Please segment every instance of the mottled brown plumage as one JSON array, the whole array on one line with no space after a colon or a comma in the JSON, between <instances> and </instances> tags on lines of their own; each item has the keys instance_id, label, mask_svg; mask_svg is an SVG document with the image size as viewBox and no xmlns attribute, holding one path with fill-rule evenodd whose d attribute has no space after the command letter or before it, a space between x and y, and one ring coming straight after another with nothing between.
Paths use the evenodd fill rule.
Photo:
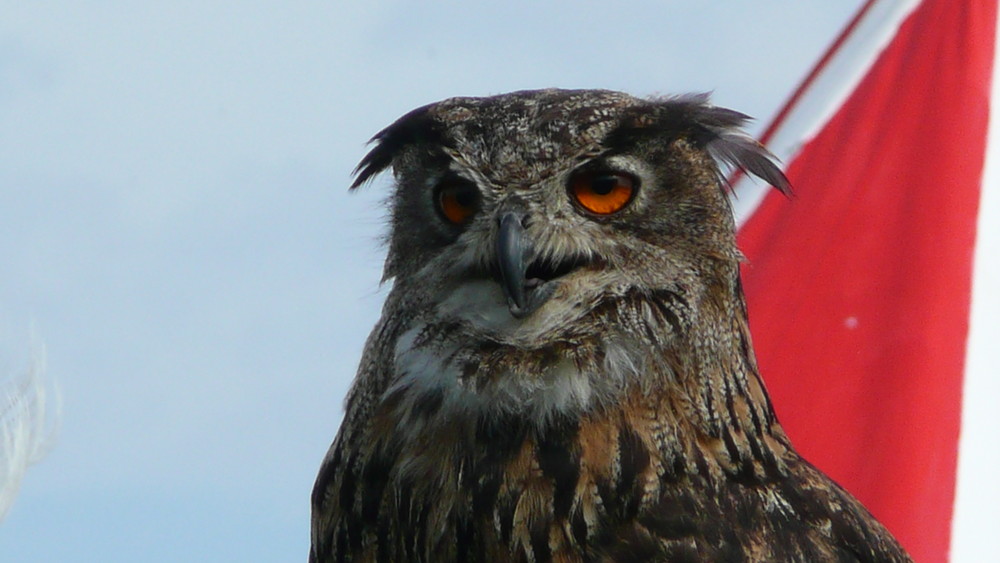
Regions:
<instances>
[{"instance_id":1,"label":"mottled brown plumage","mask_svg":"<svg viewBox=\"0 0 1000 563\"><path fill-rule=\"evenodd\" d=\"M643 100L616 92L545 90L482 98L455 98L415 110L375 136L376 145L359 166L356 187L390 166L396 175L385 277L394 281L381 320L369 338L340 431L324 462L314 489L311 561L908 561L899 544L857 501L796 453L777 421L755 363L739 275L740 256L720 165L738 166L785 191L788 183L767 152L738 129L746 116L710 105L704 96Z\"/></svg>"}]
</instances>

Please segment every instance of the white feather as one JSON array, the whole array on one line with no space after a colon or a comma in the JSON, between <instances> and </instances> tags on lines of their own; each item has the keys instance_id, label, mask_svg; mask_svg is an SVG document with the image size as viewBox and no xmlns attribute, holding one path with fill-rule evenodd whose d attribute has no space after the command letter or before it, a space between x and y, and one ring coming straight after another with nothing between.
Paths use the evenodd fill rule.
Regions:
<instances>
[{"instance_id":1,"label":"white feather","mask_svg":"<svg viewBox=\"0 0 1000 563\"><path fill-rule=\"evenodd\" d=\"M604 341L606 355L604 364L584 372L570 360L563 360L549 366L541 373L504 375L481 387L471 387L461 382L462 364L467 356L461 353L462 345L451 338L423 343L420 338L429 325L417 323L399 337L394 352L394 367L396 378L382 395L383 399L403 392L399 412L410 413L415 400L432 392L442 393L442 420L454 420L454 416L477 416L483 413L520 413L540 426L547 424L555 415L584 411L609 401L624 389L626 382L637 378L642 360L633 358L628 347L612 340ZM480 309L472 305L464 310L466 320L474 318L484 323L474 328L498 329L496 319L502 315L494 315L491 304ZM401 420L403 432L419 432L423 425L421 421L406 417ZM514 334L519 323L505 320ZM444 306L440 310L457 313L458 307ZM535 327L526 329L530 334Z\"/></svg>"},{"instance_id":2,"label":"white feather","mask_svg":"<svg viewBox=\"0 0 1000 563\"><path fill-rule=\"evenodd\" d=\"M11 375L0 380L0 521L4 518L16 497L27 468L44 457L52 445L60 407L58 391L48 386L43 378L45 368L44 351L37 351L29 367L23 373Z\"/></svg>"}]
</instances>

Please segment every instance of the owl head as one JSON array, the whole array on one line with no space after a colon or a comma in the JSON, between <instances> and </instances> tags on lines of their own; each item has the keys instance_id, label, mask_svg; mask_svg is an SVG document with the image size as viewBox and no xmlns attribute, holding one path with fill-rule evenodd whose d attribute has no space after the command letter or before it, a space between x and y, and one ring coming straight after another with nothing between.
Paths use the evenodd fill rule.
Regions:
<instances>
[{"instance_id":1,"label":"owl head","mask_svg":"<svg viewBox=\"0 0 1000 563\"><path fill-rule=\"evenodd\" d=\"M354 189L391 165L395 178L385 277L394 280L395 290L408 292L408 307L430 317L451 319L500 341L563 338L581 329L579 320L600 307L635 292L654 292L660 289L694 291L701 280L732 269L739 260L725 178L728 169L738 168L755 175L787 193L790 186L769 152L739 129L749 118L741 113L711 105L706 94L644 100L613 91L547 89L480 98L452 98L411 111L372 138L375 146L358 165Z\"/></svg>"}]
</instances>

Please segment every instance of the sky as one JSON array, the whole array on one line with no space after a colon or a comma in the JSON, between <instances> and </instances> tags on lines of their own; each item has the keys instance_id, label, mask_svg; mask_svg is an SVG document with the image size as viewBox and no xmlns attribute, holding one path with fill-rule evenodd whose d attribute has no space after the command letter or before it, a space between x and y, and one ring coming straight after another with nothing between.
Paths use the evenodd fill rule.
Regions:
<instances>
[{"instance_id":1,"label":"sky","mask_svg":"<svg viewBox=\"0 0 1000 563\"><path fill-rule=\"evenodd\" d=\"M0 527L0 562L305 561L309 543L309 495L317 469L336 432L364 340L380 313L383 217L388 178L349 195L350 174L373 134L413 107L456 95L486 95L532 87L607 88L643 95L712 91L714 102L758 117L750 130L760 131L862 1L829 2L796 0L712 3L692 0L605 3L587 2L420 3L414 2L178 2L19 2L3 7L0 37L0 375L18 372L43 352L47 375L63 399L59 430L49 455L28 470L18 497Z\"/></svg>"}]
</instances>

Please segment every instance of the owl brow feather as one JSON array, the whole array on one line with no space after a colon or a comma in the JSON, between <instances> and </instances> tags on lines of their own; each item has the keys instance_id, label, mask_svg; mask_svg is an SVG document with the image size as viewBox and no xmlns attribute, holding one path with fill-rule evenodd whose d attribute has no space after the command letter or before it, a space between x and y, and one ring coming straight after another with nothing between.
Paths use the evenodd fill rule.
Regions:
<instances>
[{"instance_id":1,"label":"owl brow feather","mask_svg":"<svg viewBox=\"0 0 1000 563\"><path fill-rule=\"evenodd\" d=\"M765 147L741 129L751 118L743 113L710 104L708 93L701 93L651 100L651 105L642 105L631 109L620 126L605 138L604 145L619 149L632 146L644 139L668 135L687 136L705 149L716 162L753 175L773 186L786 196L791 196L791 184L777 164L777 158ZM726 171L719 167L718 176L722 184L728 186Z\"/></svg>"},{"instance_id":2,"label":"owl brow feather","mask_svg":"<svg viewBox=\"0 0 1000 563\"><path fill-rule=\"evenodd\" d=\"M777 163L777 158L765 147L736 126L718 127L703 124L709 135L705 145L709 153L717 162L721 162L733 168L758 177L774 187L787 197L792 195L791 184ZM749 118L731 110L707 106L705 111L721 111L735 113L745 119ZM724 184L729 185L729 180L720 168L719 173Z\"/></svg>"},{"instance_id":3,"label":"owl brow feather","mask_svg":"<svg viewBox=\"0 0 1000 563\"><path fill-rule=\"evenodd\" d=\"M354 190L371 180L390 166L400 151L407 146L418 143L431 143L444 144L444 127L432 114L430 110L436 104L429 104L408 112L393 123L380 131L368 141L376 145L363 157L352 173L356 177L348 189Z\"/></svg>"},{"instance_id":4,"label":"owl brow feather","mask_svg":"<svg viewBox=\"0 0 1000 563\"><path fill-rule=\"evenodd\" d=\"M706 93L651 100L651 105L643 104L627 110L621 125L606 136L603 143L607 147L622 150L650 137L686 134L706 149L715 161L756 176L773 186L786 196L791 196L791 184L776 162L776 157L762 145L741 129L751 118L737 111L711 105ZM349 189L354 190L371 180L390 166L393 160L404 147L418 143L446 144L445 125L435 118L431 110L437 104L429 104L411 111L373 136L369 143L377 143L363 158L353 172L355 178ZM721 184L728 185L726 172L720 168L718 174Z\"/></svg>"}]
</instances>

